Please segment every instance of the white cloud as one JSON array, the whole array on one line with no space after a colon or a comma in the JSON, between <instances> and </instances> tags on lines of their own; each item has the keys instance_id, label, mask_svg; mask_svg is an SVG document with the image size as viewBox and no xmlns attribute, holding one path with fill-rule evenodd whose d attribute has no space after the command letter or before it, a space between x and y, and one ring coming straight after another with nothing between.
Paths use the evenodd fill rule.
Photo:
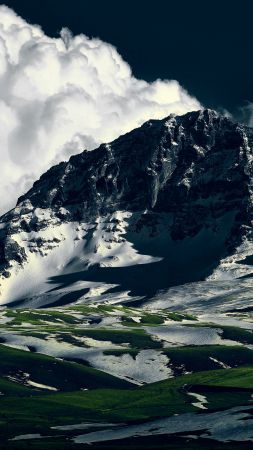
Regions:
<instances>
[{"instance_id":1,"label":"white cloud","mask_svg":"<svg viewBox=\"0 0 253 450\"><path fill-rule=\"evenodd\" d=\"M198 101L187 93L176 81L158 80L152 83L137 79L132 75L130 67L121 57L114 47L96 38L90 39L84 35L73 36L69 30L63 29L59 38L48 38L38 26L32 26L19 17L10 9L2 5L0 9L0 147L1 157L0 196L1 200L0 213L14 205L17 198L31 186L32 182L53 164L85 148L92 149L102 142L110 141L151 118L161 118L172 112L180 114L201 108Z\"/></svg>"}]
</instances>

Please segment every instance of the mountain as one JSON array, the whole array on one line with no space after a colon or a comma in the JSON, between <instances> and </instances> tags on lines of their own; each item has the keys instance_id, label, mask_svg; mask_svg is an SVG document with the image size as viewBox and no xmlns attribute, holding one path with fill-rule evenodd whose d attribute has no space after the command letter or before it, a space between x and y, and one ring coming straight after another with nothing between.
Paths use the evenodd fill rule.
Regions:
<instances>
[{"instance_id":1,"label":"mountain","mask_svg":"<svg viewBox=\"0 0 253 450\"><path fill-rule=\"evenodd\" d=\"M103 144L94 151L85 151L53 167L42 176L25 195L20 197L15 208L0 218L0 261L1 303L16 306L26 305L35 307L64 305L76 301L105 300L118 301L144 301L171 286L209 278L220 279L250 275L253 271L252 267L253 169L253 130L211 110L207 109L178 116L171 115L162 120L150 120L140 127L108 144Z\"/></svg>"}]
</instances>

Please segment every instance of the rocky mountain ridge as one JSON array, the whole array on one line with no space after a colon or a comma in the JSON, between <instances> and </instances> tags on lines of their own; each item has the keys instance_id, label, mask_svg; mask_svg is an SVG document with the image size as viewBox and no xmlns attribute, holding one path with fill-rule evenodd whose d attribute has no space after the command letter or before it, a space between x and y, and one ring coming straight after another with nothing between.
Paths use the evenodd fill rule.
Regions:
<instances>
[{"instance_id":1,"label":"rocky mountain ridge","mask_svg":"<svg viewBox=\"0 0 253 450\"><path fill-rule=\"evenodd\" d=\"M150 264L152 268L162 265L162 279L155 274L150 293L174 284L196 280L210 275L221 260L234 254L239 245L243 246L242 256L249 255L248 246L244 244L251 241L252 225L253 159L253 130L211 110L202 110L179 116L170 116L162 120L153 120L108 144L103 144L92 152L85 151L53 167L42 176L25 195L19 198L16 208L2 216L0 224L0 262L2 301L7 302L43 293L45 305L45 294L49 289L48 281L61 274L82 273L82 286L86 285L79 299L94 290L94 284L101 281L100 268L121 268L140 265L145 272ZM106 275L106 286L104 292L122 283L122 273L119 278ZM124 280L125 292L145 295L144 290L129 285ZM39 287L28 279L39 275ZM24 284L28 287L16 290L20 284ZM190 272L184 276L177 275L184 272ZM41 267L51 266L49 271ZM138 278L135 271L133 278ZM104 270L102 280L104 286ZM193 272L191 266L196 266Z\"/></svg>"}]
</instances>

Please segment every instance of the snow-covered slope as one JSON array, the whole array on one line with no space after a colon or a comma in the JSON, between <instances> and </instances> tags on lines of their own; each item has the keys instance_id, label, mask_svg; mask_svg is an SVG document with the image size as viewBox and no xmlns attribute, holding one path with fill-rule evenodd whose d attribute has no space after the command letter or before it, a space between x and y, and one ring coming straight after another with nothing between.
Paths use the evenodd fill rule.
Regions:
<instances>
[{"instance_id":1,"label":"snow-covered slope","mask_svg":"<svg viewBox=\"0 0 253 450\"><path fill-rule=\"evenodd\" d=\"M100 217L89 223L75 221L64 222L51 216L49 210L36 209L30 213L26 213L26 220L32 220L36 216L40 221L47 217L47 225L40 230L27 232L18 230L12 234L10 245L20 249L20 256L26 255L23 261L16 259L12 260L9 274L3 274L2 288L1 293L4 298L11 301L23 298L35 306L43 304L55 303L58 297L62 298L64 294L75 291L78 299L82 294L86 298L97 295L115 286L116 284L85 281L77 277L79 273L81 277L82 271L87 271L92 267L125 267L159 261L161 258L138 253L131 243L125 237L127 222L131 217L132 213L118 211L107 217ZM69 280L69 274L78 274L73 280ZM62 278L58 281L59 274ZM66 285L61 289L62 284Z\"/></svg>"},{"instance_id":2,"label":"snow-covered slope","mask_svg":"<svg viewBox=\"0 0 253 450\"><path fill-rule=\"evenodd\" d=\"M253 131L245 126L239 125L211 110L205 110L148 122L141 127L91 152L85 151L52 168L39 179L28 193L20 198L16 207L0 219L0 262L1 304L38 306L66 304L71 302L105 299L128 301L132 298L152 297L158 291L174 285L201 280L208 276L217 279L235 277L252 273L251 258L253 165Z\"/></svg>"}]
</instances>

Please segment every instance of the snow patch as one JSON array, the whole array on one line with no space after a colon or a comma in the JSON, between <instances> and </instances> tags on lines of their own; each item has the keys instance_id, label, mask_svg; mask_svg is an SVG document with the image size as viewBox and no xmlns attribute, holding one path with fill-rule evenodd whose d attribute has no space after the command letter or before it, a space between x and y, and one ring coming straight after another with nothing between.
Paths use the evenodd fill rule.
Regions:
<instances>
[{"instance_id":1,"label":"snow patch","mask_svg":"<svg viewBox=\"0 0 253 450\"><path fill-rule=\"evenodd\" d=\"M204 405L208 403L206 397L200 394L191 392L188 392L188 396L189 395L193 397L197 400L199 401L192 403L192 405L200 409L209 409Z\"/></svg>"},{"instance_id":2,"label":"snow patch","mask_svg":"<svg viewBox=\"0 0 253 450\"><path fill-rule=\"evenodd\" d=\"M138 385L146 383L151 383L172 377L172 370L168 367L169 363L169 358L160 352L153 350L142 350L134 357L130 354L126 353L120 356L110 355L94 355L89 357L89 361L92 366L96 368L118 377L132 382Z\"/></svg>"}]
</instances>

